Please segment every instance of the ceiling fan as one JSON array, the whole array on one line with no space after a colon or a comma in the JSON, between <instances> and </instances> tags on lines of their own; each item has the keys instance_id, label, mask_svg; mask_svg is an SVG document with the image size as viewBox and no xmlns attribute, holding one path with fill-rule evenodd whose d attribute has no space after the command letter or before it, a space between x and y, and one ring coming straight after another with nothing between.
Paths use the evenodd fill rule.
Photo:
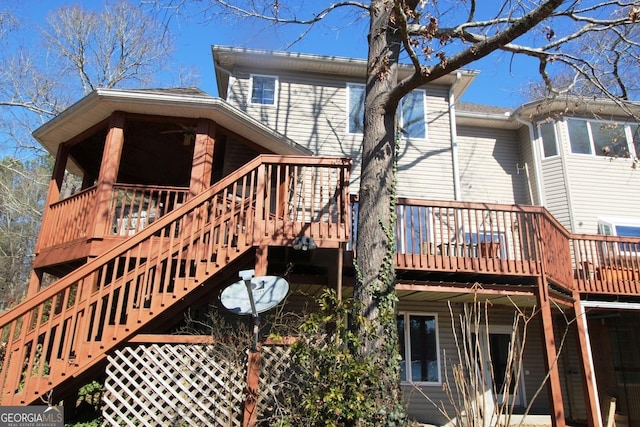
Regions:
<instances>
[{"instance_id":1,"label":"ceiling fan","mask_svg":"<svg viewBox=\"0 0 640 427\"><path fill-rule=\"evenodd\" d=\"M192 144L195 140L196 132L196 126L191 126L180 124L177 125L181 127L181 129L177 129L171 130L161 131L160 134L164 134L183 133L183 145L188 146Z\"/></svg>"}]
</instances>

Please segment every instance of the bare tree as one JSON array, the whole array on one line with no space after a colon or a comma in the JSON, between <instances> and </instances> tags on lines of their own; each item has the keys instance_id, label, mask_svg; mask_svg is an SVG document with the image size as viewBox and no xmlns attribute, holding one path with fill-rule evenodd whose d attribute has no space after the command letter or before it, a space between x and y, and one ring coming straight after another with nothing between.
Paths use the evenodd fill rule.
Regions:
<instances>
[{"instance_id":1,"label":"bare tree","mask_svg":"<svg viewBox=\"0 0 640 427\"><path fill-rule=\"evenodd\" d=\"M48 44L61 59L61 72L76 76L82 87L82 92L87 93L99 87L108 88L136 85L144 86L170 51L170 37L163 27L137 7L125 1L121 1L112 5L100 13L85 10L78 6L59 9L48 18L48 29L45 34Z\"/></svg>"},{"instance_id":2,"label":"bare tree","mask_svg":"<svg viewBox=\"0 0 640 427\"><path fill-rule=\"evenodd\" d=\"M475 0L394 0L299 2L272 0L247 0L241 1L211 0L200 2L189 0L155 0L157 4L174 11L196 4L208 19L232 16L262 21L268 26L303 25L299 38L330 15L358 11L369 19L367 70L362 151L362 168L359 197L358 238L356 249L357 277L354 294L359 306L356 318L362 339L361 357L370 357L389 373L389 381L378 389L368 391L393 398L378 401L389 402L399 395L397 384L395 305L393 256L395 247L394 228L395 169L397 140L396 113L400 99L414 89L496 52L533 57L539 62L538 71L548 94L554 96L568 91L573 82L588 82L602 94L621 103L629 96L626 76L614 68L633 58L626 52L637 49L637 41L631 32L640 17L640 1L602 0L598 2L579 0L507 0L488 3ZM590 36L599 37L604 34L611 38L612 44L608 47L614 54L613 60L600 58L601 52L580 50L580 42ZM399 81L398 67L403 60L413 67L413 74ZM555 87L553 74L570 73L569 86ZM612 80L601 73L607 66ZM392 407L380 409L393 414Z\"/></svg>"},{"instance_id":3,"label":"bare tree","mask_svg":"<svg viewBox=\"0 0 640 427\"><path fill-rule=\"evenodd\" d=\"M18 21L10 10L0 10L0 150L0 197L0 289L7 298L19 298L27 283L32 251L38 231L51 165L47 155L31 136L32 131L65 109L73 102L95 88L142 86L150 84L171 50L171 38L165 27L132 3L122 0L109 5L101 12L88 11L78 6L65 7L54 11L48 16L46 27L35 32L33 26Z\"/></svg>"}]
</instances>

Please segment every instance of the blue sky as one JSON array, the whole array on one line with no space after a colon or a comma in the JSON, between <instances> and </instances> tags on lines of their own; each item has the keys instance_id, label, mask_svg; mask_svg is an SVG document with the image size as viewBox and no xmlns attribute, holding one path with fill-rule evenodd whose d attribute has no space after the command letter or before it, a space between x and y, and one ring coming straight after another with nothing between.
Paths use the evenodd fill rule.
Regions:
<instances>
[{"instance_id":1,"label":"blue sky","mask_svg":"<svg viewBox=\"0 0 640 427\"><path fill-rule=\"evenodd\" d=\"M187 19L179 17L173 20L170 27L175 39L175 50L173 54L173 63L164 82L159 82L158 86L171 84L171 69L177 70L179 66L194 67L199 75L198 87L213 95L217 95L210 46L214 44L254 48L280 50L293 40L300 29L291 27L277 31L264 31L256 33L253 25L245 21L225 22L218 20L212 23L202 24L197 18ZM462 97L463 101L514 108L525 101L520 92L527 82L537 80L537 64L518 58L512 59L510 55L498 53L472 64L469 68L480 70L480 74L473 84ZM366 57L367 46L366 42L367 22L363 20L358 21L354 15L351 20L341 22L329 21L318 26L306 37L289 50L297 52L362 58ZM88 8L101 8L103 3L101 0L27 0L17 3L7 0L0 0L0 4L11 4L20 19L30 21L35 25L43 25L47 12L62 6L78 3Z\"/></svg>"}]
</instances>

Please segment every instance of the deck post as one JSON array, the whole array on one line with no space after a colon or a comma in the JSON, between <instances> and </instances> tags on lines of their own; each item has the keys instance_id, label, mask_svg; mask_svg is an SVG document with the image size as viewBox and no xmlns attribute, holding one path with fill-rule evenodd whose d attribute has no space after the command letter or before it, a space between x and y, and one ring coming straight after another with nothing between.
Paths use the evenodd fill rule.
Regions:
<instances>
[{"instance_id":1,"label":"deck post","mask_svg":"<svg viewBox=\"0 0 640 427\"><path fill-rule=\"evenodd\" d=\"M211 120L205 119L199 119L197 125L195 140L190 185L190 197L196 196L210 186L212 174L215 139L215 134L216 126Z\"/></svg>"},{"instance_id":2,"label":"deck post","mask_svg":"<svg viewBox=\"0 0 640 427\"><path fill-rule=\"evenodd\" d=\"M89 237L98 238L102 238L107 230L109 217L110 203L113 186L117 181L118 174L121 156L124 143L124 129L126 117L124 112L118 111L112 114L109 121L109 129L106 138L99 175L96 187L95 208L93 220L93 224L90 229L92 232Z\"/></svg>"},{"instance_id":3,"label":"deck post","mask_svg":"<svg viewBox=\"0 0 640 427\"><path fill-rule=\"evenodd\" d=\"M263 244L256 247L256 255L255 268L254 268L256 276L263 276L267 274L267 270L268 260L267 262L268 254L268 246Z\"/></svg>"},{"instance_id":4,"label":"deck post","mask_svg":"<svg viewBox=\"0 0 640 427\"><path fill-rule=\"evenodd\" d=\"M254 427L257 423L257 405L260 369L261 355L261 349L259 344L258 348L250 351L248 355L247 366L246 388L245 392L246 394L244 404L243 427Z\"/></svg>"},{"instance_id":5,"label":"deck post","mask_svg":"<svg viewBox=\"0 0 640 427\"><path fill-rule=\"evenodd\" d=\"M596 427L601 425L602 416L601 415L601 410L598 398L598 393L592 356L587 323L586 314L580 301L579 292L574 291L574 311L576 319L578 346L580 352L582 371L582 379L584 394L586 412L589 427Z\"/></svg>"},{"instance_id":6,"label":"deck post","mask_svg":"<svg viewBox=\"0 0 640 427\"><path fill-rule=\"evenodd\" d=\"M536 294L541 315L541 320L542 340L544 356L545 368L549 376L547 389L548 391L549 407L551 411L551 419L553 427L565 427L565 418L562 394L558 364L558 357L553 327L553 321L549 295L546 281L544 275L537 277L537 290Z\"/></svg>"},{"instance_id":7,"label":"deck post","mask_svg":"<svg viewBox=\"0 0 640 427\"><path fill-rule=\"evenodd\" d=\"M60 200L61 188L63 184L64 176L69 154L69 150L64 144L60 144L58 148L53 171L48 190L45 202L45 207L42 220L42 228L39 234L34 251L38 253L42 244L43 236L53 232L52 226L48 225L46 221L50 205Z\"/></svg>"}]
</instances>

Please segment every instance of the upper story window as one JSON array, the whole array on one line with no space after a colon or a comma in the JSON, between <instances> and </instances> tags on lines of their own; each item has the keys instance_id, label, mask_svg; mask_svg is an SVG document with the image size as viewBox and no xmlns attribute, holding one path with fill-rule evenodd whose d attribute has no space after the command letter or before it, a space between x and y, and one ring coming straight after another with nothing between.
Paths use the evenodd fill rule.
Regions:
<instances>
[{"instance_id":1,"label":"upper story window","mask_svg":"<svg viewBox=\"0 0 640 427\"><path fill-rule=\"evenodd\" d=\"M571 152L575 154L587 154L599 156L618 157L629 157L632 153L633 148L631 148L627 138L631 136L631 131L630 126L620 123L595 121L580 119L569 119L568 124Z\"/></svg>"},{"instance_id":2,"label":"upper story window","mask_svg":"<svg viewBox=\"0 0 640 427\"><path fill-rule=\"evenodd\" d=\"M545 158L546 158L558 155L558 149L554 122L543 122L538 125L538 129L539 135L542 141L543 154Z\"/></svg>"},{"instance_id":3,"label":"upper story window","mask_svg":"<svg viewBox=\"0 0 640 427\"><path fill-rule=\"evenodd\" d=\"M418 314L402 313L397 316L400 355L401 381L409 381L417 383L437 384L441 383L440 372L438 327L436 315L428 314Z\"/></svg>"},{"instance_id":4,"label":"upper story window","mask_svg":"<svg viewBox=\"0 0 640 427\"><path fill-rule=\"evenodd\" d=\"M400 109L400 123L402 128L402 132L405 137L409 138L426 139L426 133L425 99L425 91L417 89L402 97Z\"/></svg>"},{"instance_id":5,"label":"upper story window","mask_svg":"<svg viewBox=\"0 0 640 427\"><path fill-rule=\"evenodd\" d=\"M348 83L347 86L347 95L348 127L348 133L355 134L363 134L364 112L365 85Z\"/></svg>"},{"instance_id":6,"label":"upper story window","mask_svg":"<svg viewBox=\"0 0 640 427\"><path fill-rule=\"evenodd\" d=\"M633 147L635 151L635 156L640 156L640 125L635 124L629 126L629 138L632 142Z\"/></svg>"},{"instance_id":7,"label":"upper story window","mask_svg":"<svg viewBox=\"0 0 640 427\"><path fill-rule=\"evenodd\" d=\"M275 105L276 101L276 97L278 80L277 76L259 75L251 75L251 98L250 100L251 104L271 105Z\"/></svg>"},{"instance_id":8,"label":"upper story window","mask_svg":"<svg viewBox=\"0 0 640 427\"><path fill-rule=\"evenodd\" d=\"M416 89L405 96L401 101L399 109L399 121L402 134L404 138L426 139L427 133L426 122L425 91L420 89ZM363 134L364 110L365 86L361 84L347 83L347 90L348 134Z\"/></svg>"}]
</instances>

